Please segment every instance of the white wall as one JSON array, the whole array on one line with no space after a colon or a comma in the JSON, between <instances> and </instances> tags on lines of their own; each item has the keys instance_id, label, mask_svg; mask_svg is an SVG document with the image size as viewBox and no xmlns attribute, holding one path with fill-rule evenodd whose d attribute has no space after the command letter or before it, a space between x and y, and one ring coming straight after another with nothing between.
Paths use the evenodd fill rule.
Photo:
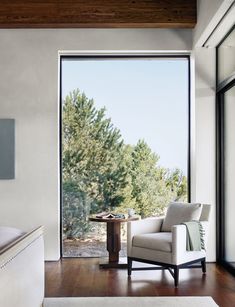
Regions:
<instances>
[{"instance_id":1,"label":"white wall","mask_svg":"<svg viewBox=\"0 0 235 307\"><path fill-rule=\"evenodd\" d=\"M193 33L193 44L194 48L192 53L192 57L195 71L194 70L192 93L193 97L192 102L192 110L194 113L194 120L192 130L192 135L193 149L191 154L192 164L192 175L191 179L192 191L192 201L206 203L212 205L212 210L210 218L210 225L207 252L207 261L215 261L216 257L216 198L215 157L215 92L216 72L215 49L202 47L202 46L213 30L212 21L223 1L219 0L198 0L198 21Z\"/></svg>"},{"instance_id":2,"label":"white wall","mask_svg":"<svg viewBox=\"0 0 235 307\"><path fill-rule=\"evenodd\" d=\"M192 41L191 30L166 30L162 29L130 30L103 30L81 29L62 30L50 29L20 30L0 30L0 111L0 118L14 118L16 123L16 176L15 180L0 181L0 225L9 225L25 229L29 229L40 224L45 225L46 232L45 237L46 260L57 260L59 256L59 211L59 162L58 155L59 149L58 134L58 50L65 50L125 50L160 50L174 51L191 50Z\"/></svg>"},{"instance_id":3,"label":"white wall","mask_svg":"<svg viewBox=\"0 0 235 307\"><path fill-rule=\"evenodd\" d=\"M201 48L201 44L210 33L210 29L218 18L213 18L221 7L226 8L231 0L199 0L198 5L198 23L193 36L191 30L139 29L128 30L124 29L108 29L104 30L84 29L56 30L51 29L43 30L39 29L31 30L0 30L0 98L0 118L16 118L16 180L0 181L0 224L13 226L26 229L43 224L46 229L45 243L46 259L55 260L59 258L59 165L58 154L59 148L58 135L58 50L80 51L113 50L179 51L192 50L192 38L196 47L193 53L195 65L195 76L191 79L196 82L192 85L193 92L192 111L192 171L192 200L213 204L208 253L208 261L215 261L215 48Z\"/></svg>"},{"instance_id":4,"label":"white wall","mask_svg":"<svg viewBox=\"0 0 235 307\"><path fill-rule=\"evenodd\" d=\"M194 132L195 146L194 160L195 166L195 172L193 173L194 195L192 195L192 199L197 202L200 202L212 205L210 220L210 227L207 254L207 261L215 261L215 249L216 245L215 230L216 221L215 217L216 211L216 200L215 198L216 194L215 185L216 181L215 174L215 49L198 48L194 50L193 55L196 63L195 72L195 128Z\"/></svg>"},{"instance_id":5,"label":"white wall","mask_svg":"<svg viewBox=\"0 0 235 307\"><path fill-rule=\"evenodd\" d=\"M225 14L235 0L198 0L198 21L193 33L193 57L195 64L195 82L193 87L195 91L193 109L195 113L195 123L193 129L194 151L192 154L193 159L192 188L192 200L204 203L208 203L212 205L212 214L210 220L210 230L208 244L208 255L207 259L214 262L216 258L216 160L215 131L216 123L215 114L216 92L216 55L215 46L210 47L209 41L215 41L214 37L216 36L216 40L220 41L223 37L225 33L220 30L220 35L214 30L220 21L223 17L223 24L230 24L235 21L231 14ZM205 41L207 47L203 47Z\"/></svg>"}]
</instances>

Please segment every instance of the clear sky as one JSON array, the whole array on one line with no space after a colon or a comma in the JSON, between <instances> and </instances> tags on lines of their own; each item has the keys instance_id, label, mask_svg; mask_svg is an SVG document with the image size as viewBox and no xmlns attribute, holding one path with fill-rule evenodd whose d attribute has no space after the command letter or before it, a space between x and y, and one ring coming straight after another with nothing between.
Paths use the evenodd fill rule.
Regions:
<instances>
[{"instance_id":1,"label":"clear sky","mask_svg":"<svg viewBox=\"0 0 235 307\"><path fill-rule=\"evenodd\" d=\"M169 168L180 168L186 176L187 171L188 113L188 64L187 59L158 59L154 59L128 60L121 59L109 60L70 60L63 60L62 67L62 94L63 98L71 91L78 88L85 93L88 98L93 98L96 106L98 109L105 106L106 110L106 115L112 119L112 123L120 130L126 144L136 144L139 139L144 139L154 152L160 155L160 165Z\"/></svg>"}]
</instances>

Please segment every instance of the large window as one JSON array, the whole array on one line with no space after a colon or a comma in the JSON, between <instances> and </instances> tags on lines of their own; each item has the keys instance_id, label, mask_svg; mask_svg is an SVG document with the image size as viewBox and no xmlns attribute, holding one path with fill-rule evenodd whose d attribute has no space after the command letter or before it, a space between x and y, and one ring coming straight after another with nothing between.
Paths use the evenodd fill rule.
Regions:
<instances>
[{"instance_id":1,"label":"large window","mask_svg":"<svg viewBox=\"0 0 235 307\"><path fill-rule=\"evenodd\" d=\"M189 57L183 57L75 57L62 56L61 61L61 114L62 148L61 152L62 188L62 210L63 256L94 257L107 256L106 245L106 233L105 224L89 222L89 217L104 211L127 215L128 208L132 208L142 218L162 215L170 201L187 201L190 193L189 174L189 100ZM125 222L122 227L122 248L121 255L125 256L126 240Z\"/></svg>"},{"instance_id":2,"label":"large window","mask_svg":"<svg viewBox=\"0 0 235 307\"><path fill-rule=\"evenodd\" d=\"M235 30L234 27L217 48L217 133L217 190L217 252L218 261L234 274L235 274L235 244L234 238L235 226L234 222L235 218L235 192L234 188L235 178L235 120L234 122L235 115Z\"/></svg>"}]
</instances>

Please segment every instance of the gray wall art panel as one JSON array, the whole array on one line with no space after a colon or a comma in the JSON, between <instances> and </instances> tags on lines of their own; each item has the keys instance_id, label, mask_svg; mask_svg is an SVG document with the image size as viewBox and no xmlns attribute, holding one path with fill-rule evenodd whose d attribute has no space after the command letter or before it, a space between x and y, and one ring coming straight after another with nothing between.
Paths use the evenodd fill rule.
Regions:
<instances>
[{"instance_id":1,"label":"gray wall art panel","mask_svg":"<svg viewBox=\"0 0 235 307\"><path fill-rule=\"evenodd\" d=\"M14 179L15 177L15 120L13 119L0 119L0 180L3 179Z\"/></svg>"}]
</instances>

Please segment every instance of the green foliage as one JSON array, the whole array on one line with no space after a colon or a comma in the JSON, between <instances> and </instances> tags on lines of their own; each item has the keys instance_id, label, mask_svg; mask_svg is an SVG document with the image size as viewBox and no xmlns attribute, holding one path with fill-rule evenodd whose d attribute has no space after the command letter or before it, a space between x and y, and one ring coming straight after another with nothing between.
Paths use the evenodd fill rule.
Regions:
<instances>
[{"instance_id":1,"label":"green foliage","mask_svg":"<svg viewBox=\"0 0 235 307\"><path fill-rule=\"evenodd\" d=\"M63 185L63 231L67 238L80 237L84 237L86 233L90 230L87 216L88 217L90 210L91 201L87 195L84 191L79 190L78 185L74 182L65 182Z\"/></svg>"},{"instance_id":2,"label":"green foliage","mask_svg":"<svg viewBox=\"0 0 235 307\"><path fill-rule=\"evenodd\" d=\"M180 169L176 169L171 171L169 169L168 172L166 180L167 187L173 192L175 196L174 199L176 201L186 201L187 199L187 178L185 177Z\"/></svg>"},{"instance_id":3,"label":"green foliage","mask_svg":"<svg viewBox=\"0 0 235 307\"><path fill-rule=\"evenodd\" d=\"M155 215L156 216L162 215L164 212L166 204L175 198L174 191L168 188L166 179L167 175L167 170L158 165L159 156L152 152L151 149L144 140L139 140L136 146L134 146L131 154L132 158L131 179L132 191L132 195L135 200L134 210L143 218Z\"/></svg>"},{"instance_id":4,"label":"green foliage","mask_svg":"<svg viewBox=\"0 0 235 307\"><path fill-rule=\"evenodd\" d=\"M63 200L64 214L64 225L71 225L70 218L77 216L80 220L81 213L85 222L88 215L95 212L104 210L113 209L123 201L122 189L126 186L126 171L122 164L122 153L124 145L119 130L113 127L110 119L105 118L105 109L97 110L95 109L93 100L90 100L84 95L77 90L66 97L63 107L63 192L65 196ZM77 197L78 190L80 194L84 194L92 200L89 210L82 211L81 198ZM75 229L74 232L80 233L76 228L83 227L85 232L86 222L78 226L78 222L73 221L71 227ZM77 196L73 199L71 190ZM65 227L65 233L72 232Z\"/></svg>"},{"instance_id":5,"label":"green foliage","mask_svg":"<svg viewBox=\"0 0 235 307\"><path fill-rule=\"evenodd\" d=\"M105 117L105 108L97 110L92 99L88 99L85 94L75 90L66 97L63 106L63 142L62 146L63 154L63 225L65 237L83 237L89 229L88 218L89 214L109 210L122 212L126 213L127 208L133 208L143 217L163 214L166 205L169 201L186 199L187 189L187 180L180 170L169 170L158 165L159 156L154 153L144 140L139 140L137 144L133 146L124 143L119 130L113 126L110 119Z\"/></svg>"}]
</instances>

